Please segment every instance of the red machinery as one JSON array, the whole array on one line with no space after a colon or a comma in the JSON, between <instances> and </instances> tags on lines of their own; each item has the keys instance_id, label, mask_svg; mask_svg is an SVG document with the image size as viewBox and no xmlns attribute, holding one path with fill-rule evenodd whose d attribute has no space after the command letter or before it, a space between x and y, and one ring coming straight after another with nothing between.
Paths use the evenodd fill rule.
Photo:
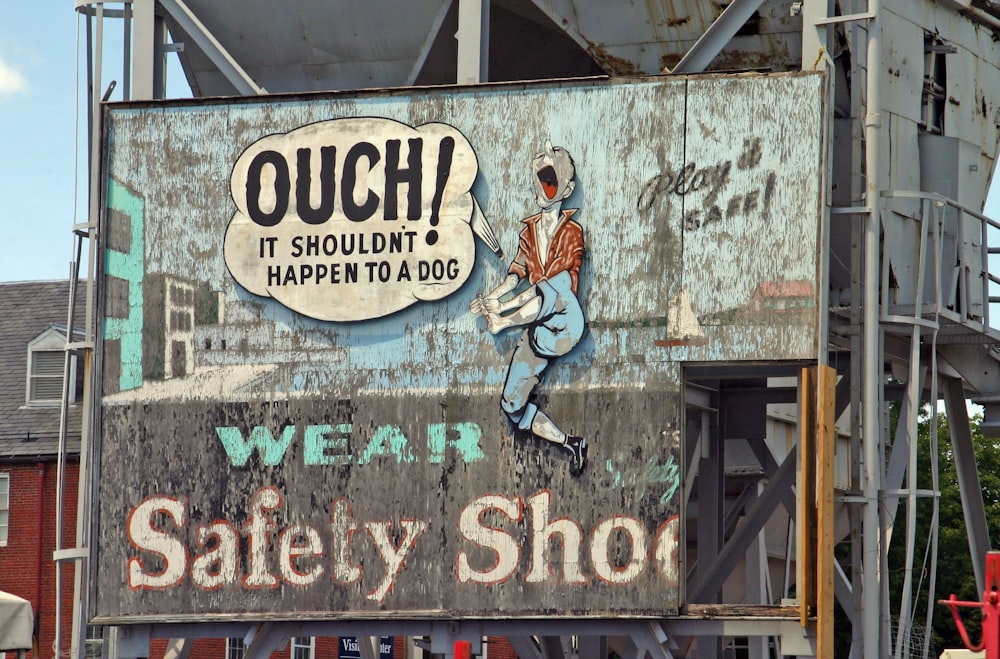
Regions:
<instances>
[{"instance_id":1,"label":"red machinery","mask_svg":"<svg viewBox=\"0 0 1000 659\"><path fill-rule=\"evenodd\" d=\"M456 641L454 647L454 659L471 659L471 643L468 641Z\"/></svg>"},{"instance_id":2,"label":"red machinery","mask_svg":"<svg viewBox=\"0 0 1000 659\"><path fill-rule=\"evenodd\" d=\"M948 600L939 600L939 602L950 606L956 625L964 643L968 649L975 651L985 650L985 659L1000 659L1000 552L988 552L986 556L986 571L985 588L982 602L958 601L953 593ZM982 633L982 641L977 646L971 643L966 630L958 612L958 607L979 607L983 610Z\"/></svg>"}]
</instances>

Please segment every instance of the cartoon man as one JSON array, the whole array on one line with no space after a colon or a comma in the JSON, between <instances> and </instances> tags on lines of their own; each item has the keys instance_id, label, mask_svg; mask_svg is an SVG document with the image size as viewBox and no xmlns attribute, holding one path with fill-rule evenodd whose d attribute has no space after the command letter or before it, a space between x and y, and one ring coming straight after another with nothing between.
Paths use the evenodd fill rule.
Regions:
<instances>
[{"instance_id":1,"label":"cartoon man","mask_svg":"<svg viewBox=\"0 0 1000 659\"><path fill-rule=\"evenodd\" d=\"M504 412L519 429L560 445L569 454L571 475L579 475L584 469L588 458L586 438L568 435L529 399L542 375L552 360L569 352L578 343L584 332L585 320L577 295L579 272L584 253L583 230L572 218L578 209L562 209L563 202L575 189L575 166L569 153L563 147L553 147L547 139L544 150L532 160L534 201L542 211L523 220L525 226L520 233L518 251L503 282L487 294L478 296L470 304L470 312L485 314L488 329L493 335L512 327L524 327L524 332L513 352L504 386L501 405ZM505 300L500 299L514 291L525 278L529 286Z\"/></svg>"}]
</instances>

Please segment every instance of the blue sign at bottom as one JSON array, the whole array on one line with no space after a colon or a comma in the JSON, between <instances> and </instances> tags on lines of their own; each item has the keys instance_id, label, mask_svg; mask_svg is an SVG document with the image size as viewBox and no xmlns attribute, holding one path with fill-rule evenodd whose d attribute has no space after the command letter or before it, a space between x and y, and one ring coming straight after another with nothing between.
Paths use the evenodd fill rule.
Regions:
<instances>
[{"instance_id":1,"label":"blue sign at bottom","mask_svg":"<svg viewBox=\"0 0 1000 659\"><path fill-rule=\"evenodd\" d=\"M356 637L348 636L339 637L338 648L338 659L361 659L360 645ZM393 651L394 637L390 636L381 636L379 639L379 659L393 659Z\"/></svg>"}]
</instances>

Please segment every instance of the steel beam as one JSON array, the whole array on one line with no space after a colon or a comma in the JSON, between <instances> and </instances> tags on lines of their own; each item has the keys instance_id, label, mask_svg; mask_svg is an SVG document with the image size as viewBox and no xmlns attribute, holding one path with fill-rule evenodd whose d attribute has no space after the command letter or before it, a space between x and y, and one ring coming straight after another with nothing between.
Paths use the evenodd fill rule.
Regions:
<instances>
[{"instance_id":1,"label":"steel beam","mask_svg":"<svg viewBox=\"0 0 1000 659\"><path fill-rule=\"evenodd\" d=\"M795 618L731 618L697 619L692 618L672 619L662 625L669 636L673 638L684 636L745 636L749 637L770 636L780 637L781 645L781 655L815 656L816 652L814 628L802 628L796 616Z\"/></svg>"},{"instance_id":2,"label":"steel beam","mask_svg":"<svg viewBox=\"0 0 1000 659\"><path fill-rule=\"evenodd\" d=\"M834 586L836 599L840 602L842 609L849 620L852 627L859 624L858 616L853 606L853 587L839 562L834 561Z\"/></svg>"},{"instance_id":3,"label":"steel beam","mask_svg":"<svg viewBox=\"0 0 1000 659\"><path fill-rule=\"evenodd\" d=\"M678 74L690 74L703 72L759 7L763 4L763 0L733 0L684 56L671 72Z\"/></svg>"},{"instance_id":4,"label":"steel beam","mask_svg":"<svg viewBox=\"0 0 1000 659\"><path fill-rule=\"evenodd\" d=\"M265 622L253 627L244 639L246 646L245 659L267 659L271 653L284 647L297 630L293 623L281 622Z\"/></svg>"},{"instance_id":5,"label":"steel beam","mask_svg":"<svg viewBox=\"0 0 1000 659\"><path fill-rule=\"evenodd\" d=\"M955 379L948 378L943 380L942 386L963 509L968 536L970 552L978 590L983 593L985 586L984 570L986 554L991 547L980 482L978 476L975 454L962 382Z\"/></svg>"},{"instance_id":6,"label":"steel beam","mask_svg":"<svg viewBox=\"0 0 1000 659\"><path fill-rule=\"evenodd\" d=\"M206 55L223 75L235 88L240 95L261 95L267 93L266 89L256 83L213 35L208 30L182 0L158 0L163 8L178 25Z\"/></svg>"},{"instance_id":7,"label":"steel beam","mask_svg":"<svg viewBox=\"0 0 1000 659\"><path fill-rule=\"evenodd\" d=\"M416 80L422 70L428 56L440 32L443 23L455 0L445 0L441 5L424 40L420 50L408 75L406 81L405 86L412 86L416 84Z\"/></svg>"},{"instance_id":8,"label":"steel beam","mask_svg":"<svg viewBox=\"0 0 1000 659\"><path fill-rule=\"evenodd\" d=\"M949 344L938 346L939 354L945 360L946 364L960 373L962 377L976 392L979 397L986 399L1000 395L1000 362L991 355L989 344L977 345Z\"/></svg>"},{"instance_id":9,"label":"steel beam","mask_svg":"<svg viewBox=\"0 0 1000 659\"><path fill-rule=\"evenodd\" d=\"M729 540L718 554L710 567L703 571L699 568L699 582L690 592L689 601L701 603L708 597L713 597L719 592L730 573L773 513L778 501L786 495L795 483L797 450L790 453L747 514L737 533Z\"/></svg>"},{"instance_id":10,"label":"steel beam","mask_svg":"<svg viewBox=\"0 0 1000 659\"><path fill-rule=\"evenodd\" d=\"M916 445L916 429L906 422L911 419L916 420L919 413L920 404L919 397L915 400L911 400L916 394L908 395L901 400L900 413L891 453L883 484L883 490L896 490L901 487L909 466L912 450ZM891 543L893 524L899 504L899 497L887 497L884 506L885 532L884 536L887 547ZM922 391L927 377L927 368L921 368L916 386Z\"/></svg>"},{"instance_id":11,"label":"steel beam","mask_svg":"<svg viewBox=\"0 0 1000 659\"><path fill-rule=\"evenodd\" d=\"M760 463L768 479L773 479L780 468L769 447L762 441L752 441L748 442L751 449ZM796 497L795 493L790 489L783 492L775 492L776 496L780 497L780 503L788 513L789 517L794 520L797 513ZM790 459L794 460L793 454L785 457L785 461Z\"/></svg>"},{"instance_id":12,"label":"steel beam","mask_svg":"<svg viewBox=\"0 0 1000 659\"><path fill-rule=\"evenodd\" d=\"M713 571L709 566L718 564L718 555L724 544L723 511L725 506L724 479L725 430L723 426L725 421L723 414L716 415L717 426L706 433L706 428L702 427L701 448L698 471L698 515L696 524L697 532L697 566L695 571L697 582L701 584L710 581ZM717 602L718 588L707 592L701 592L702 597L710 597L712 602ZM706 601L699 597L693 596L690 601Z\"/></svg>"},{"instance_id":13,"label":"steel beam","mask_svg":"<svg viewBox=\"0 0 1000 659\"><path fill-rule=\"evenodd\" d=\"M173 638L168 641L164 654L163 659L188 659L193 647L194 642L194 638Z\"/></svg>"},{"instance_id":14,"label":"steel beam","mask_svg":"<svg viewBox=\"0 0 1000 659\"><path fill-rule=\"evenodd\" d=\"M582 659L588 657L608 657L608 646L607 637L603 636L580 636L578 639L578 656ZM526 659L531 659L522 655L520 655Z\"/></svg>"},{"instance_id":15,"label":"steel beam","mask_svg":"<svg viewBox=\"0 0 1000 659\"><path fill-rule=\"evenodd\" d=\"M766 539L764 534L758 534L755 540L751 543L746 555L745 564L746 598L748 603L772 603L767 552ZM767 651L768 637L760 637L748 638L749 652L749 659L766 659L768 655ZM764 490L762 483L758 482L749 489L755 496Z\"/></svg>"},{"instance_id":16,"label":"steel beam","mask_svg":"<svg viewBox=\"0 0 1000 659\"><path fill-rule=\"evenodd\" d=\"M362 659L379 659L379 653L377 647L378 637L370 636L357 637L357 639Z\"/></svg>"}]
</instances>

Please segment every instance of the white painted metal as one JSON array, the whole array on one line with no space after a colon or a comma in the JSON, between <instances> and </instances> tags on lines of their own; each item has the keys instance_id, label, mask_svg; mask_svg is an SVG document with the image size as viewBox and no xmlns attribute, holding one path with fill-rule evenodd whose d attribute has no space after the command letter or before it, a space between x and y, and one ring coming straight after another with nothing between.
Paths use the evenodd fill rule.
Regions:
<instances>
[{"instance_id":1,"label":"white painted metal","mask_svg":"<svg viewBox=\"0 0 1000 659\"><path fill-rule=\"evenodd\" d=\"M155 39L155 12L156 4L155 0L133 0L133 38L135 50L133 61L132 97L136 99L152 99L158 97L155 93L156 87L154 80L154 67L153 63L160 46ZM100 67L96 67L97 75L100 75Z\"/></svg>"},{"instance_id":2,"label":"white painted metal","mask_svg":"<svg viewBox=\"0 0 1000 659\"><path fill-rule=\"evenodd\" d=\"M881 544L880 494L882 467L881 414L881 333L878 321L879 241L881 223L880 194L880 150L877 146L881 140L880 124L881 26L877 18L868 22L866 79L867 105L865 120L866 151L865 156L865 200L870 210L865 219L864 237L863 342L863 401L862 438L864 449L864 505L862 533L863 553L863 606L868 613L862 619L862 634L864 641L864 657L883 657L888 637L883 626L882 616L873 614L883 610L880 592L883 548ZM868 0L869 13L878 16L878 0Z\"/></svg>"},{"instance_id":3,"label":"white painted metal","mask_svg":"<svg viewBox=\"0 0 1000 659\"><path fill-rule=\"evenodd\" d=\"M459 4L458 30L456 37L458 41L457 80L459 84L474 84L488 81L490 0L458 0Z\"/></svg>"}]
</instances>

